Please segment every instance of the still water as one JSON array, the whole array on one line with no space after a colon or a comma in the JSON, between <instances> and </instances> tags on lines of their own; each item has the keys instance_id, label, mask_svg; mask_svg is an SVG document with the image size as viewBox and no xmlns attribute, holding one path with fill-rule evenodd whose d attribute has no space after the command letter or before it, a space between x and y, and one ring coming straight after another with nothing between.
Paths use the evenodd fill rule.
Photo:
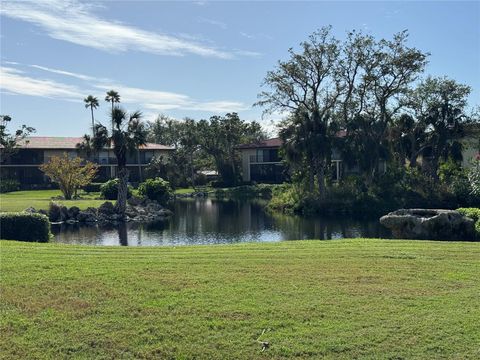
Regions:
<instances>
[{"instance_id":1,"label":"still water","mask_svg":"<svg viewBox=\"0 0 480 360\"><path fill-rule=\"evenodd\" d=\"M337 218L324 218L318 217L308 218L267 213L264 209L264 203L256 201L244 201L208 199L180 199L175 202L174 209L174 215L168 221L148 224L129 223L114 227L63 225L52 226L52 231L55 236L54 241L62 243L92 245L155 246L187 245L204 244L221 244L245 242L274 242L287 240L310 239L332 239L358 237L377 237L390 238L389 232L376 221L361 221L341 217Z\"/></svg>"}]
</instances>

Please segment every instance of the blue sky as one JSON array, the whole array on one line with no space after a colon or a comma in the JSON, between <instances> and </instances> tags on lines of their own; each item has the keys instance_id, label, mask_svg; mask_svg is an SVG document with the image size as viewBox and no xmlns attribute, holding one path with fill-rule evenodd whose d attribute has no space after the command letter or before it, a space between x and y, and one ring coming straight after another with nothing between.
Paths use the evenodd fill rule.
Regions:
<instances>
[{"instance_id":1,"label":"blue sky","mask_svg":"<svg viewBox=\"0 0 480 360\"><path fill-rule=\"evenodd\" d=\"M446 75L472 87L471 105L480 104L480 2L433 2L397 2L391 1L357 2L217 2L201 1L191 2L123 1L87 2L53 0L42 2L1 1L1 114L11 114L17 124L25 123L36 128L38 135L79 136L89 131L90 113L83 105L82 99L89 94L99 97L102 106L96 111L97 120L106 121L109 106L102 100L106 91L113 88L120 93L124 107L130 110L141 109L148 120L161 113L177 118L190 117L199 119L236 110L246 120L260 120L270 128L272 120L278 120L278 115L262 118L262 109L252 107L261 88L261 83L267 71L273 69L277 61L286 58L288 47L295 47L316 29L331 24L335 34L342 39L349 30L360 29L377 37L391 38L394 33L408 29L410 34L409 44L431 54L425 74Z\"/></svg>"}]
</instances>

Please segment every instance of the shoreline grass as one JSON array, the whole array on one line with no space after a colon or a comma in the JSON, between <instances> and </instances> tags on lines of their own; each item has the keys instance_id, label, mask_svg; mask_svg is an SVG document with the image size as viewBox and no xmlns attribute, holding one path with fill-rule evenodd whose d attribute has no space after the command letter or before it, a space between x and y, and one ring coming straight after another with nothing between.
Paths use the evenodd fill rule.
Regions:
<instances>
[{"instance_id":1,"label":"shoreline grass","mask_svg":"<svg viewBox=\"0 0 480 360\"><path fill-rule=\"evenodd\" d=\"M1 330L0 347L5 358L76 358L80 359L197 358L213 359L242 358L396 358L446 358L478 358L480 354L480 281L480 244L468 242L444 242L357 239L328 241L294 241L275 243L150 248L97 247L1 241ZM269 342L270 347L263 353L257 339Z\"/></svg>"}]
</instances>

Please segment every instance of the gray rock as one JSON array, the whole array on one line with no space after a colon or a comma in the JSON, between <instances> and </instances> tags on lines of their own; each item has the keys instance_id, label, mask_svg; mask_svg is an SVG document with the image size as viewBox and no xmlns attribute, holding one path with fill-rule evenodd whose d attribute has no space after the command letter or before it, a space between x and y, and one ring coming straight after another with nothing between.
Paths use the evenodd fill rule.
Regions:
<instances>
[{"instance_id":1,"label":"gray rock","mask_svg":"<svg viewBox=\"0 0 480 360\"><path fill-rule=\"evenodd\" d=\"M62 222L68 219L68 209L63 205L56 203L52 202L49 207L48 214L49 220L52 222Z\"/></svg>"},{"instance_id":2,"label":"gray rock","mask_svg":"<svg viewBox=\"0 0 480 360\"><path fill-rule=\"evenodd\" d=\"M71 219L76 219L77 215L79 214L80 210L78 207L74 206L73 206L69 208L67 212L68 214L68 218Z\"/></svg>"},{"instance_id":3,"label":"gray rock","mask_svg":"<svg viewBox=\"0 0 480 360\"><path fill-rule=\"evenodd\" d=\"M115 209L114 205L110 202L104 202L98 209L98 213L110 215L115 213Z\"/></svg>"},{"instance_id":4,"label":"gray rock","mask_svg":"<svg viewBox=\"0 0 480 360\"><path fill-rule=\"evenodd\" d=\"M93 223L97 221L97 219L95 215L91 212L87 210L88 211L80 211L77 215L77 219L79 222L86 223Z\"/></svg>"},{"instance_id":5,"label":"gray rock","mask_svg":"<svg viewBox=\"0 0 480 360\"><path fill-rule=\"evenodd\" d=\"M452 240L474 240L475 236L474 221L453 210L431 209L401 209L390 213L380 218L380 223L391 230L393 235L397 238L412 239Z\"/></svg>"},{"instance_id":6,"label":"gray rock","mask_svg":"<svg viewBox=\"0 0 480 360\"><path fill-rule=\"evenodd\" d=\"M141 205L143 201L143 199L135 196L131 196L127 201L128 204L134 207L137 206Z\"/></svg>"}]
</instances>

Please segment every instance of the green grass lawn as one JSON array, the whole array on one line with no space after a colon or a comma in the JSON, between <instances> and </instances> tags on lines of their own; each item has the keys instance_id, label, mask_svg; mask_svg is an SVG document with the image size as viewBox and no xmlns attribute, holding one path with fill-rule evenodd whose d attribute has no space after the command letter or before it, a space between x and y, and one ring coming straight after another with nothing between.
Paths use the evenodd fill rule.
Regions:
<instances>
[{"instance_id":1,"label":"green grass lawn","mask_svg":"<svg viewBox=\"0 0 480 360\"><path fill-rule=\"evenodd\" d=\"M195 192L195 189L191 187L187 188L179 188L174 191L175 194L189 194Z\"/></svg>"},{"instance_id":2,"label":"green grass lawn","mask_svg":"<svg viewBox=\"0 0 480 360\"><path fill-rule=\"evenodd\" d=\"M21 211L29 207L33 207L38 210L41 209L47 210L53 197L59 196L63 195L60 190L35 190L31 191L20 191L0 194L0 211L4 212L11 211ZM99 193L86 193L82 191L78 194L83 198L80 200L54 200L57 202L66 205L67 207L76 206L81 209L85 209L89 207L97 207L106 201L104 200L95 200L99 197Z\"/></svg>"},{"instance_id":3,"label":"green grass lawn","mask_svg":"<svg viewBox=\"0 0 480 360\"><path fill-rule=\"evenodd\" d=\"M380 240L296 241L265 244L155 248L88 247L51 244L37 244L1 241L1 295L0 352L4 358L72 359L217 359L306 358L349 359L353 358L398 359L479 359L480 353L480 243ZM263 352L257 338L270 344L270 348Z\"/></svg>"}]
</instances>

